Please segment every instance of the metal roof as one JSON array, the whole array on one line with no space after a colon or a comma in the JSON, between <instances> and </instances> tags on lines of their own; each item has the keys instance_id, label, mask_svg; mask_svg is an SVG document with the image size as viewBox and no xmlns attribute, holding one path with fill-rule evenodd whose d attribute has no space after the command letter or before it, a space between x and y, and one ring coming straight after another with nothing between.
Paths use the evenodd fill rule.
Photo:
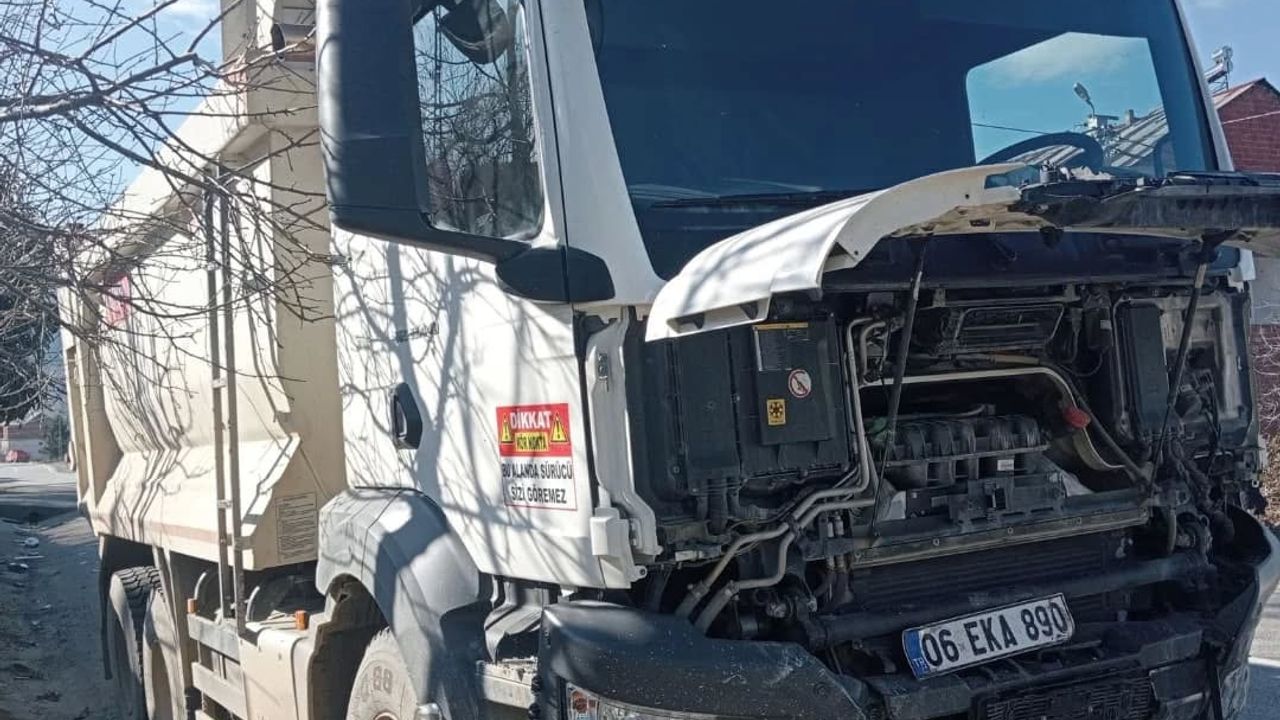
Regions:
<instances>
[{"instance_id":1,"label":"metal roof","mask_svg":"<svg viewBox=\"0 0 1280 720\"><path fill-rule=\"evenodd\" d=\"M1133 168L1148 166L1147 170L1154 170L1153 156L1169 133L1167 116L1161 107L1125 125L1113 125L1107 130L1087 130L1087 134L1099 139L1107 153L1109 165L1114 167ZM1060 165L1082 152L1079 148L1068 146L1055 146L1034 150L1012 159L1012 161L1035 165L1049 164ZM1264 79L1259 79L1213 94L1214 106L1220 109L1259 84L1270 84Z\"/></svg>"}]
</instances>

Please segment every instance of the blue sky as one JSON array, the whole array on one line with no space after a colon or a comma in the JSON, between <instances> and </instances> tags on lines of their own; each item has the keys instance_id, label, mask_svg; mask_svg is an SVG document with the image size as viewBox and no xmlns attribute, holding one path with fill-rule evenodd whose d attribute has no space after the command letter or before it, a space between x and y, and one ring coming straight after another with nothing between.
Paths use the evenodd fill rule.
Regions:
<instances>
[{"instance_id":1,"label":"blue sky","mask_svg":"<svg viewBox=\"0 0 1280 720\"><path fill-rule=\"evenodd\" d=\"M1198 49L1204 61L1217 47L1230 44L1235 50L1236 70L1231 77L1233 84L1266 76L1275 84L1280 85L1280 0L1183 0Z\"/></svg>"}]
</instances>

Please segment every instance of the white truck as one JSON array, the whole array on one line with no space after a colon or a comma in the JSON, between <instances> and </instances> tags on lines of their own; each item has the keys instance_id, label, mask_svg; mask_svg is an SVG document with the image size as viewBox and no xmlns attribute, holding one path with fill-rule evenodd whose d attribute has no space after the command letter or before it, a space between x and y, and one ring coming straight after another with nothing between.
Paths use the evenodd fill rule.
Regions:
<instances>
[{"instance_id":1,"label":"white truck","mask_svg":"<svg viewBox=\"0 0 1280 720\"><path fill-rule=\"evenodd\" d=\"M795 4L741 0L320 0L313 17L305 3L249 3L227 17L235 31L265 43L269 25L293 52L258 69L273 80L230 95L235 111L193 118L180 136L231 169L223 187L264 193L264 214L144 172L121 203L155 227L105 255L103 305L68 302L67 363L81 501L101 541L104 654L122 718L284 720L855 718L861 720L1230 720L1247 697L1249 647L1262 602L1280 580L1280 545L1249 512L1261 460L1247 348L1251 254L1280 250L1280 180L1235 172L1177 0L862 0Z\"/></svg>"}]
</instances>

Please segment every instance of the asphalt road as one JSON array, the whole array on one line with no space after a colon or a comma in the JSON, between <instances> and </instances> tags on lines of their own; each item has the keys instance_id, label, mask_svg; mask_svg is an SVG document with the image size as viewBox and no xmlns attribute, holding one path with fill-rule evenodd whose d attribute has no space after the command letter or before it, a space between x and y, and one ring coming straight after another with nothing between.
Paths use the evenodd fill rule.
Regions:
<instances>
[{"instance_id":1,"label":"asphalt road","mask_svg":"<svg viewBox=\"0 0 1280 720\"><path fill-rule=\"evenodd\" d=\"M0 518L29 522L36 522L76 509L75 475L67 470L63 464L22 463L18 464L0 464Z\"/></svg>"},{"instance_id":2,"label":"asphalt road","mask_svg":"<svg viewBox=\"0 0 1280 720\"><path fill-rule=\"evenodd\" d=\"M1273 720L1280 715L1280 592L1272 597L1265 609L1254 643L1252 652L1250 697L1242 720Z\"/></svg>"}]
</instances>

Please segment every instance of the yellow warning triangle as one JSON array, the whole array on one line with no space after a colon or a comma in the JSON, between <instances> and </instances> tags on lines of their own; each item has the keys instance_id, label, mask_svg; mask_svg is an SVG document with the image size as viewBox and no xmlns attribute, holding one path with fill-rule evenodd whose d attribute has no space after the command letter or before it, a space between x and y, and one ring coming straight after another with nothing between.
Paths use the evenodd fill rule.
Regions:
<instances>
[{"instance_id":1,"label":"yellow warning triangle","mask_svg":"<svg viewBox=\"0 0 1280 720\"><path fill-rule=\"evenodd\" d=\"M560 415L554 415L552 432L551 437L551 441L555 443L562 443L567 442L567 438L563 424Z\"/></svg>"},{"instance_id":2,"label":"yellow warning triangle","mask_svg":"<svg viewBox=\"0 0 1280 720\"><path fill-rule=\"evenodd\" d=\"M505 444L513 442L513 438L510 426L510 418L504 418L500 428L500 442Z\"/></svg>"}]
</instances>

